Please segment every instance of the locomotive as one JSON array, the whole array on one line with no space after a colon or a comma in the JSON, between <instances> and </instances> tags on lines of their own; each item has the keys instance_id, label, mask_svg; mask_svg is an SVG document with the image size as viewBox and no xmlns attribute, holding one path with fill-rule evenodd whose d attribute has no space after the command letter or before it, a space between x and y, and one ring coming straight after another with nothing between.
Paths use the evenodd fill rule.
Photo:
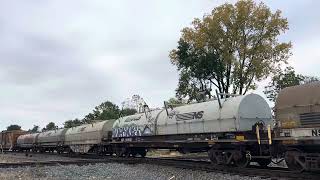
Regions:
<instances>
[{"instance_id":1,"label":"locomotive","mask_svg":"<svg viewBox=\"0 0 320 180\"><path fill-rule=\"evenodd\" d=\"M66 129L61 129L39 133L22 135L18 137L16 147L20 150L28 150L44 152L48 151L79 153L115 154L120 157L139 156L144 157L149 149L173 149L182 153L207 152L213 165L231 165L245 168L251 162L255 162L262 166L270 164L273 158L283 158L290 169L297 171L307 171L320 170L320 82L285 88L279 94L275 106L275 119L267 102L260 96L256 94L239 95L223 94L217 93L217 99L204 102L191 104L175 107L165 102L163 109L150 110L146 105L143 113L122 117L116 120L109 120Z\"/></svg>"}]
</instances>

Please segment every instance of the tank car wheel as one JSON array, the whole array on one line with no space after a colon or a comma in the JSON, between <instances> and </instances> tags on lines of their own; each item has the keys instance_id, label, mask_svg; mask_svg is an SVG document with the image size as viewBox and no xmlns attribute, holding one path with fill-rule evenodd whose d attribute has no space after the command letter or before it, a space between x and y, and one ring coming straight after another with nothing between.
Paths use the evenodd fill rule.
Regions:
<instances>
[{"instance_id":1,"label":"tank car wheel","mask_svg":"<svg viewBox=\"0 0 320 180\"><path fill-rule=\"evenodd\" d=\"M270 159L258 159L256 162L262 167L266 167L270 164L272 160Z\"/></svg>"},{"instance_id":2,"label":"tank car wheel","mask_svg":"<svg viewBox=\"0 0 320 180\"><path fill-rule=\"evenodd\" d=\"M245 152L237 151L235 153L234 151L233 158L234 164L238 167L243 168L247 167L250 163L250 160L246 157L246 153Z\"/></svg>"},{"instance_id":3,"label":"tank car wheel","mask_svg":"<svg viewBox=\"0 0 320 180\"><path fill-rule=\"evenodd\" d=\"M147 152L145 149L141 149L143 150L140 150L138 154L143 158L146 156Z\"/></svg>"},{"instance_id":4,"label":"tank car wheel","mask_svg":"<svg viewBox=\"0 0 320 180\"><path fill-rule=\"evenodd\" d=\"M136 157L138 153L135 151L131 153L132 157Z\"/></svg>"},{"instance_id":5,"label":"tank car wheel","mask_svg":"<svg viewBox=\"0 0 320 180\"><path fill-rule=\"evenodd\" d=\"M117 149L115 152L116 156L118 157L122 157L123 153L122 154L121 150Z\"/></svg>"},{"instance_id":6,"label":"tank car wheel","mask_svg":"<svg viewBox=\"0 0 320 180\"><path fill-rule=\"evenodd\" d=\"M305 160L303 156L301 156L301 152L295 151L287 151L285 154L285 161L289 169L295 171L301 172L305 170L304 163Z\"/></svg>"},{"instance_id":7,"label":"tank car wheel","mask_svg":"<svg viewBox=\"0 0 320 180\"><path fill-rule=\"evenodd\" d=\"M117 157L121 157L126 156L126 148L122 147L118 147L117 149L116 147L115 153Z\"/></svg>"},{"instance_id":8,"label":"tank car wheel","mask_svg":"<svg viewBox=\"0 0 320 180\"><path fill-rule=\"evenodd\" d=\"M210 158L211 162L214 166L219 164L218 158L217 155L217 151L216 151L212 149L211 148L208 152L209 160Z\"/></svg>"}]
</instances>

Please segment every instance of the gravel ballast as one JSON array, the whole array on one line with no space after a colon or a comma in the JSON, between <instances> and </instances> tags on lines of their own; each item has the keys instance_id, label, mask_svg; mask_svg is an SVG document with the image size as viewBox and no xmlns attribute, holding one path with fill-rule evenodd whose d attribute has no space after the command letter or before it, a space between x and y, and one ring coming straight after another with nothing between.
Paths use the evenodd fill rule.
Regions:
<instances>
[{"instance_id":1,"label":"gravel ballast","mask_svg":"<svg viewBox=\"0 0 320 180\"><path fill-rule=\"evenodd\" d=\"M219 173L209 173L202 171L193 171L185 169L153 165L144 164L132 165L113 163L109 163L107 164L99 164L80 166L75 165L63 166L56 166L32 167L8 169L0 169L0 179L69 179L73 180L88 179L102 179L119 180L117 179L126 180L176 180L196 180L200 179L207 180L211 179L214 180L218 180L222 179L225 180L229 179L236 180L247 180L251 179L257 180L261 178L257 177L244 177L236 175L232 175Z\"/></svg>"}]
</instances>

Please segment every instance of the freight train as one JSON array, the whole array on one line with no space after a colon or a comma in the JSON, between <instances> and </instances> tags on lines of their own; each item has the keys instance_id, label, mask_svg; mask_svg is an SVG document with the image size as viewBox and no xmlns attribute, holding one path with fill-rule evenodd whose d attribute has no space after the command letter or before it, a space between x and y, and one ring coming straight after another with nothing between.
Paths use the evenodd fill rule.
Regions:
<instances>
[{"instance_id":1,"label":"freight train","mask_svg":"<svg viewBox=\"0 0 320 180\"><path fill-rule=\"evenodd\" d=\"M260 96L256 94L240 95L221 94L217 93L217 99L204 102L175 107L165 102L163 109L151 110L145 105L144 112L129 116L121 117L116 120L108 120L79 126L67 129L61 129L31 134L23 134L17 137L13 150L42 152L55 151L59 153L92 153L114 155L121 157L137 156L145 157L149 149L173 149L182 153L207 152L213 165L231 165L245 168L251 162L255 162L262 166L266 166L271 163L272 159L284 159L289 168L296 171L307 171L320 170L320 82L308 84L286 88L279 93L275 106L275 119L267 102Z\"/></svg>"}]
</instances>

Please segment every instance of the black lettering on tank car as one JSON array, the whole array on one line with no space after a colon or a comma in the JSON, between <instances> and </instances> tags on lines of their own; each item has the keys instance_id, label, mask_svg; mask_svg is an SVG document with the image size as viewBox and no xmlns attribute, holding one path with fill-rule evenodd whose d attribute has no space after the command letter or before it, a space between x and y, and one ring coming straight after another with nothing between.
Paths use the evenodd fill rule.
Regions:
<instances>
[{"instance_id":1,"label":"black lettering on tank car","mask_svg":"<svg viewBox=\"0 0 320 180\"><path fill-rule=\"evenodd\" d=\"M201 119L203 116L204 111L198 111L200 112L196 112L195 115L195 119Z\"/></svg>"},{"instance_id":2,"label":"black lettering on tank car","mask_svg":"<svg viewBox=\"0 0 320 180\"><path fill-rule=\"evenodd\" d=\"M315 129L313 130L312 131L312 136L320 136L320 129Z\"/></svg>"},{"instance_id":3,"label":"black lettering on tank car","mask_svg":"<svg viewBox=\"0 0 320 180\"><path fill-rule=\"evenodd\" d=\"M198 112L193 112L178 114L176 116L176 120L179 121L184 121L188 120L201 119L203 116L204 111L200 111Z\"/></svg>"}]
</instances>

